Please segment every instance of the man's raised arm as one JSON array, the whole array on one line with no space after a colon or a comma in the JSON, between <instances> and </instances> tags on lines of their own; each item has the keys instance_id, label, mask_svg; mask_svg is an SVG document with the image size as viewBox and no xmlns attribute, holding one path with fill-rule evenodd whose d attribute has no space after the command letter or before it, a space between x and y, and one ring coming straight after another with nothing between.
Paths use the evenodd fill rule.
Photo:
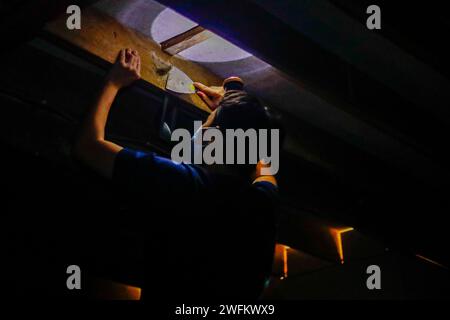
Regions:
<instances>
[{"instance_id":1,"label":"man's raised arm","mask_svg":"<svg viewBox=\"0 0 450 320\"><path fill-rule=\"evenodd\" d=\"M136 80L140 78L141 62L138 52L130 49L122 49L118 58L108 75L104 85L96 102L89 111L82 125L81 131L75 145L74 152L75 156L103 176L108 178L112 178L115 157L122 147L112 142L105 140L105 129L108 116L111 106L117 94L120 89L131 84Z\"/></svg>"}]
</instances>

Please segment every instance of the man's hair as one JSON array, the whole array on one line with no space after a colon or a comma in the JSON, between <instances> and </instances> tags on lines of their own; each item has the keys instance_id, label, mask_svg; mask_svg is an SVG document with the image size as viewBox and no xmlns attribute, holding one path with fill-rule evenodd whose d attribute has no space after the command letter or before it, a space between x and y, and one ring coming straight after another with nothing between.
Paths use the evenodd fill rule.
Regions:
<instances>
[{"instance_id":1,"label":"man's hair","mask_svg":"<svg viewBox=\"0 0 450 320\"><path fill-rule=\"evenodd\" d=\"M244 131L252 128L256 130L261 129L270 129L273 127L272 118L267 107L264 107L258 99L244 91L231 90L226 92L218 108L214 123L214 125L218 126L223 129L243 129Z\"/></svg>"},{"instance_id":2,"label":"man's hair","mask_svg":"<svg viewBox=\"0 0 450 320\"><path fill-rule=\"evenodd\" d=\"M255 129L258 134L258 129L268 129L266 130L276 129L280 130L280 139L279 146L281 148L284 137L284 132L281 125L280 120L281 117L267 107L263 106L259 99L244 91L236 90L228 90L225 94L218 107L214 122L213 122L212 126L218 126L224 133L226 129L241 129L245 131L249 129ZM254 170L255 166L253 165L246 165L241 168L245 171Z\"/></svg>"}]
</instances>

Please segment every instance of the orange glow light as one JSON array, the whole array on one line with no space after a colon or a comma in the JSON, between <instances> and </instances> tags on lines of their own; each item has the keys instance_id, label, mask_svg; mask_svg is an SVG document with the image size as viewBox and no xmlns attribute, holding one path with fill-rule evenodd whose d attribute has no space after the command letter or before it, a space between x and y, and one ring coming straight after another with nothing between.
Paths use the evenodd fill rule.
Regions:
<instances>
[{"instance_id":1,"label":"orange glow light","mask_svg":"<svg viewBox=\"0 0 450 320\"><path fill-rule=\"evenodd\" d=\"M283 246L283 273L284 277L282 278L287 278L288 276L288 251L289 247L287 246Z\"/></svg>"},{"instance_id":2,"label":"orange glow light","mask_svg":"<svg viewBox=\"0 0 450 320\"><path fill-rule=\"evenodd\" d=\"M141 288L137 287L129 286L127 286L128 300L140 300L141 296Z\"/></svg>"},{"instance_id":3,"label":"orange glow light","mask_svg":"<svg viewBox=\"0 0 450 320\"><path fill-rule=\"evenodd\" d=\"M449 269L447 267L433 260L418 254L414 255L418 258L435 265L445 269Z\"/></svg>"},{"instance_id":4,"label":"orange glow light","mask_svg":"<svg viewBox=\"0 0 450 320\"><path fill-rule=\"evenodd\" d=\"M346 227L348 228L343 228L339 229L331 228L330 231L331 232L336 244L337 249L339 256L341 264L344 264L344 255L342 243L342 239L341 235L344 233L354 230L354 228L350 227Z\"/></svg>"},{"instance_id":5,"label":"orange glow light","mask_svg":"<svg viewBox=\"0 0 450 320\"><path fill-rule=\"evenodd\" d=\"M109 280L105 279L95 278L93 286L94 286L94 290L92 298L99 300L141 300L141 288Z\"/></svg>"}]
</instances>

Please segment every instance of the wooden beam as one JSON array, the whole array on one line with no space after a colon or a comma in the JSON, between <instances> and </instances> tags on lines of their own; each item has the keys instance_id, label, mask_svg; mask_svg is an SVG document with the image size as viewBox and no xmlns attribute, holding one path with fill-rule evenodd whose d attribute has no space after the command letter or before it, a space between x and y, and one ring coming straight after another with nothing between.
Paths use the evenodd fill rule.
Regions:
<instances>
[{"instance_id":1,"label":"wooden beam","mask_svg":"<svg viewBox=\"0 0 450 320\"><path fill-rule=\"evenodd\" d=\"M209 86L217 86L222 84L223 80L205 68L191 61L179 58L176 56L171 56L161 50L160 45L144 35L136 31L121 24L113 18L92 7L88 7L83 10L83 25L81 30L68 30L66 26L66 17L63 16L58 19L47 24L45 31L58 38L63 40L104 61L111 63L115 61L121 48L130 48L138 50L141 55L142 62L141 79L164 91L167 80L167 74L163 75L159 74L155 64L153 53L157 55L160 59L166 61L180 69L188 75L192 80L204 83ZM210 112L210 110L197 94L183 95L179 95L170 93L191 104L204 111Z\"/></svg>"},{"instance_id":2,"label":"wooden beam","mask_svg":"<svg viewBox=\"0 0 450 320\"><path fill-rule=\"evenodd\" d=\"M200 26L196 26L184 32L166 40L160 43L162 50L170 55L174 55L193 46L202 42L208 39L212 36L212 33Z\"/></svg>"}]
</instances>

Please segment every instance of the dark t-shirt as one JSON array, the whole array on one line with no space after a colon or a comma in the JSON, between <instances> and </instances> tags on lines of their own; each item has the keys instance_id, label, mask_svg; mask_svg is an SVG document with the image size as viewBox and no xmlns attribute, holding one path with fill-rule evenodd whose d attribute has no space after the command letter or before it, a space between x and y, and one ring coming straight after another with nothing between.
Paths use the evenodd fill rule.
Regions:
<instances>
[{"instance_id":1,"label":"dark t-shirt","mask_svg":"<svg viewBox=\"0 0 450 320\"><path fill-rule=\"evenodd\" d=\"M195 165L179 164L155 154L124 149L116 156L113 180L132 194L146 238L146 282L144 292L146 296L164 294L169 298L191 299L244 298L257 298L263 287L265 279L270 275L275 239L275 207L277 203L277 187L267 182L250 183L231 176L210 173L207 169Z\"/></svg>"}]
</instances>

